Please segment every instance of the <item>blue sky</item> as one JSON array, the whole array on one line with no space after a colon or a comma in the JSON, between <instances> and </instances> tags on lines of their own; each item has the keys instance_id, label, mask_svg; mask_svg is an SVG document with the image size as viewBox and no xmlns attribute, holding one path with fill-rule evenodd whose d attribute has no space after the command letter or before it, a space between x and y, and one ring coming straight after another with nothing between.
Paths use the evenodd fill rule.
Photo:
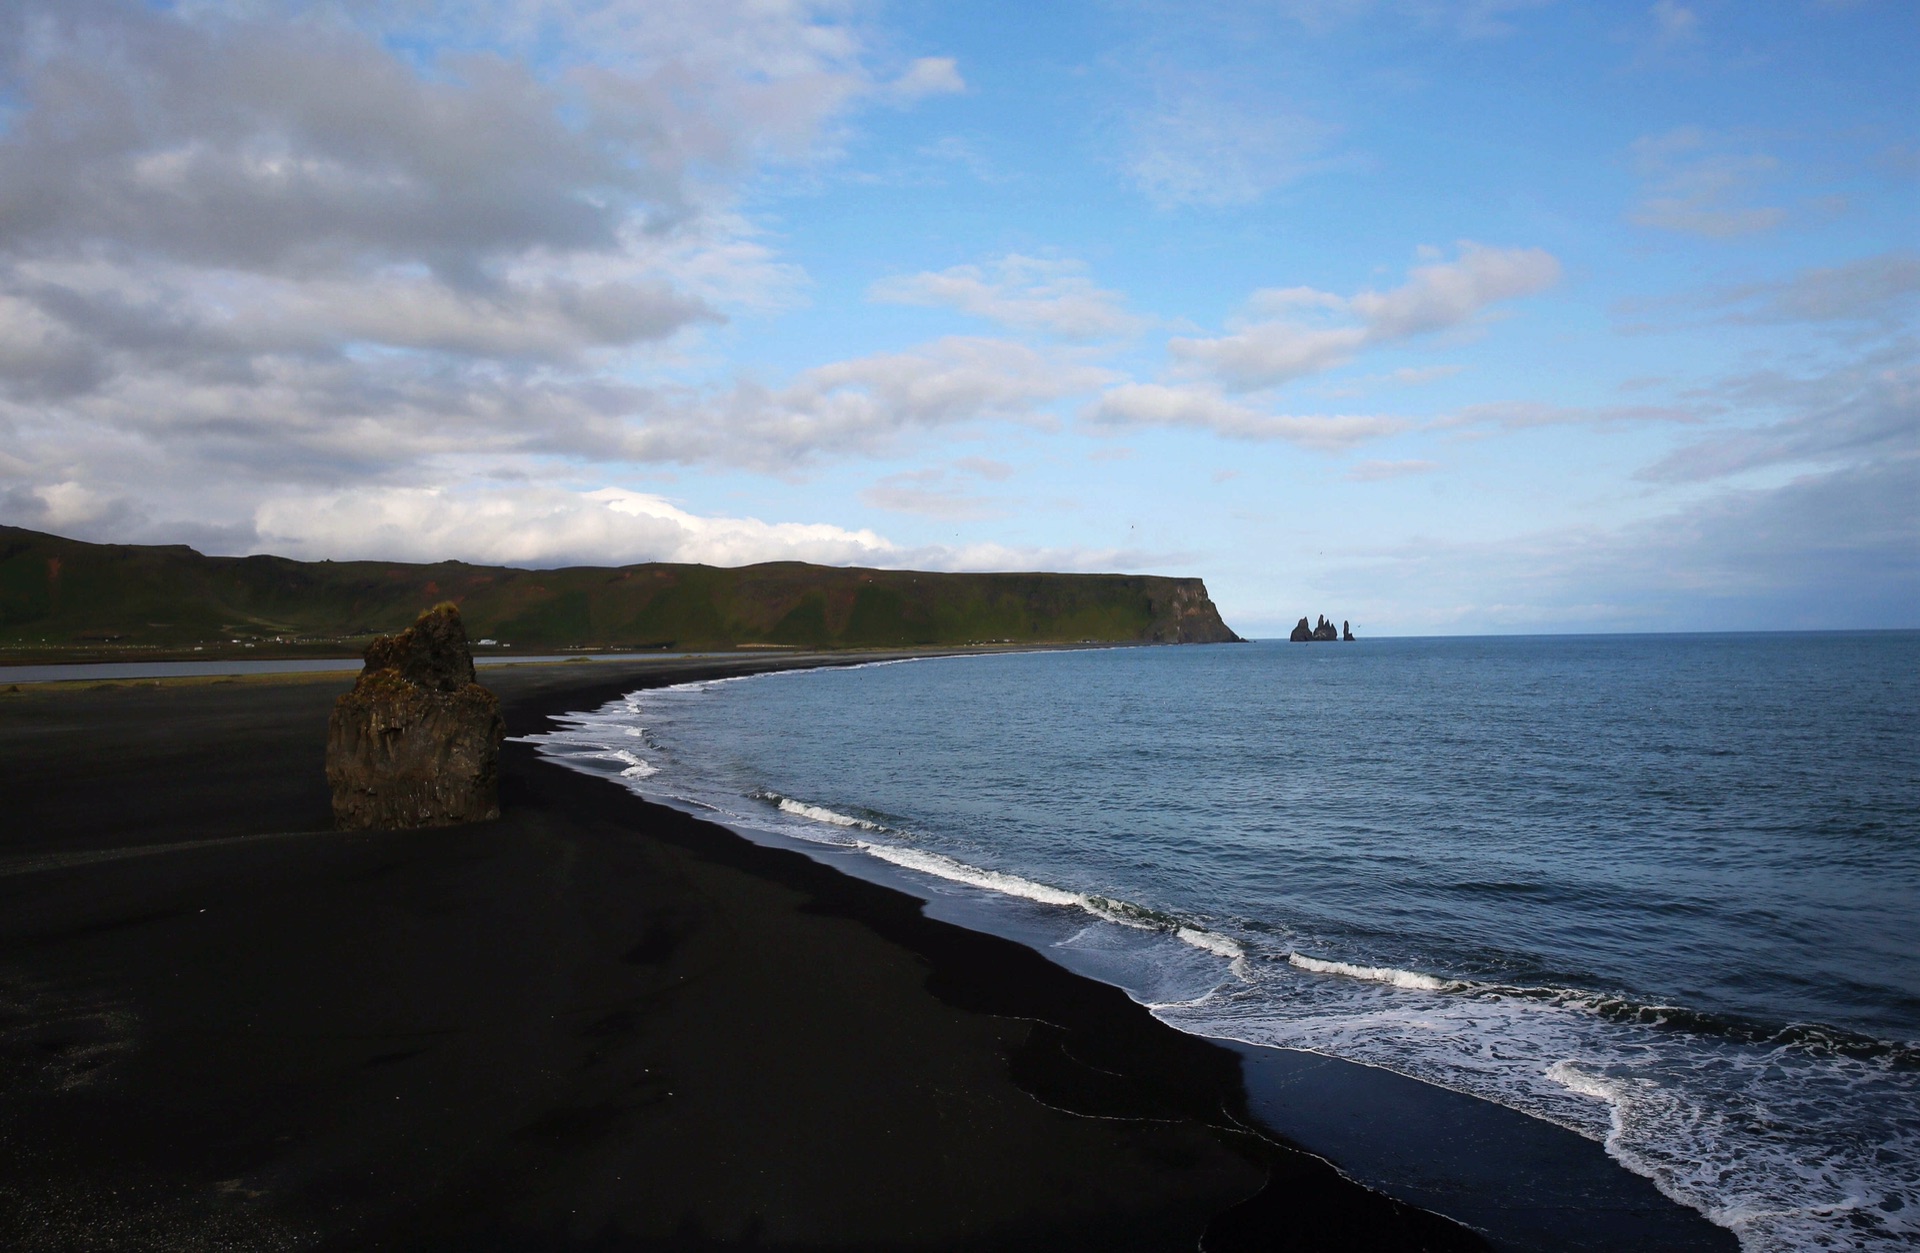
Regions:
<instances>
[{"instance_id":1,"label":"blue sky","mask_svg":"<svg viewBox=\"0 0 1920 1253\"><path fill-rule=\"evenodd\" d=\"M0 20L0 520L100 540L193 543L207 551L549 564L786 559L937 568L1044 568L1201 574L1236 628L1264 635L1321 612L1379 634L1920 625L1920 74L1920 18L1900 1L1576 5L1548 0L1268 0L1267 4L597 3L14 3Z\"/></svg>"}]
</instances>

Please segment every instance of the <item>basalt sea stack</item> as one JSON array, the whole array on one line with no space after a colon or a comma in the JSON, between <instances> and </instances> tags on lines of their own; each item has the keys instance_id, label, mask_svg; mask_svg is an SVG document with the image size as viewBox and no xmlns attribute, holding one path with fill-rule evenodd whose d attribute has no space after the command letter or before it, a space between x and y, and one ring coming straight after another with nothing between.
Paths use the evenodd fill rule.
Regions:
<instances>
[{"instance_id":1,"label":"basalt sea stack","mask_svg":"<svg viewBox=\"0 0 1920 1253\"><path fill-rule=\"evenodd\" d=\"M439 826L498 818L498 754L505 730L496 696L478 684L464 627L455 605L443 604L424 614L406 631L376 639L365 651L365 667L352 691L337 700L329 725L326 765L336 825L343 829L385 829Z\"/></svg>"},{"instance_id":2,"label":"basalt sea stack","mask_svg":"<svg viewBox=\"0 0 1920 1253\"><path fill-rule=\"evenodd\" d=\"M1308 618L1302 617L1288 638L1293 642L1332 641L1352 641L1354 637L1348 624L1343 622L1338 628L1322 614L1316 624L1310 625Z\"/></svg>"}]
</instances>

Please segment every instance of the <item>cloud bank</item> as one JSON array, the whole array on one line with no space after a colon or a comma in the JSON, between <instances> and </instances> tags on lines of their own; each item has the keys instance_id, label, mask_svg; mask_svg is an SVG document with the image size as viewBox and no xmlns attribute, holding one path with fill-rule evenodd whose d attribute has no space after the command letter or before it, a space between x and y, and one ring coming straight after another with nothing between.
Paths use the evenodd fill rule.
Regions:
<instances>
[{"instance_id":1,"label":"cloud bank","mask_svg":"<svg viewBox=\"0 0 1920 1253\"><path fill-rule=\"evenodd\" d=\"M95 496L167 482L250 481L258 490L426 479L450 455L778 465L815 451L874 447L892 432L985 414L1019 414L1063 386L1029 350L956 340L807 371L774 388L746 380L700 388L666 382L677 356L736 307L779 302L795 280L735 208L744 181L766 166L831 158L849 112L867 102L900 106L965 87L952 58L921 58L893 67L869 51L840 3L666 0L644 6L589 2L311 6L242 2L156 7L128 0L22 1L0 15L0 434L22 454L2 469L15 500L85 477Z\"/></svg>"},{"instance_id":2,"label":"cloud bank","mask_svg":"<svg viewBox=\"0 0 1920 1253\"><path fill-rule=\"evenodd\" d=\"M868 298L881 303L950 308L969 315L995 321L1013 329L1045 332L1080 341L1129 335L1143 328L1146 320L1126 313L1122 294L1097 287L1087 276L1083 263L1010 254L985 267L964 264L941 271L889 277L871 286Z\"/></svg>"},{"instance_id":3,"label":"cloud bank","mask_svg":"<svg viewBox=\"0 0 1920 1253\"><path fill-rule=\"evenodd\" d=\"M1345 364L1362 350L1424 335L1471 327L1495 305L1543 292L1558 282L1563 271L1557 259L1539 248L1497 248L1462 242L1457 259L1416 267L1403 285L1383 292L1365 291L1347 297L1306 287L1259 290L1247 301L1251 316L1229 334L1212 338L1174 338L1168 348L1183 374L1208 378L1233 391L1257 391Z\"/></svg>"}]
</instances>

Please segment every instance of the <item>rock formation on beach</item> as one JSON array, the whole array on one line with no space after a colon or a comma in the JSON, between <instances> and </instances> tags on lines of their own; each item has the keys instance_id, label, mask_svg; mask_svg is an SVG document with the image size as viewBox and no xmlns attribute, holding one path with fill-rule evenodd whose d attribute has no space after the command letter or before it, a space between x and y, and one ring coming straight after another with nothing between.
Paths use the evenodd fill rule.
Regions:
<instances>
[{"instance_id":1,"label":"rock formation on beach","mask_svg":"<svg viewBox=\"0 0 1920 1253\"><path fill-rule=\"evenodd\" d=\"M336 825L343 829L385 829L439 826L498 818L498 753L505 732L497 698L478 683L459 609L448 602L422 614L413 626L395 635L378 637L365 651L365 667L352 690L337 700L329 726L326 765Z\"/></svg>"},{"instance_id":2,"label":"rock formation on beach","mask_svg":"<svg viewBox=\"0 0 1920 1253\"><path fill-rule=\"evenodd\" d=\"M1310 625L1308 618L1303 616L1290 634L1290 642L1335 641L1350 641L1354 639L1348 624L1344 622L1338 628L1322 614L1314 625Z\"/></svg>"}]
</instances>

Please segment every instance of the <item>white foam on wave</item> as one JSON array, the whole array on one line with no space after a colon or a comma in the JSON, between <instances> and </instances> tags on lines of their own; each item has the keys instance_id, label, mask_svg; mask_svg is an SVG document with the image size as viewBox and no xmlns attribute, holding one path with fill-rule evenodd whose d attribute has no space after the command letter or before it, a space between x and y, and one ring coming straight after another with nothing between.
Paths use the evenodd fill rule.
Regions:
<instances>
[{"instance_id":1,"label":"white foam on wave","mask_svg":"<svg viewBox=\"0 0 1920 1253\"><path fill-rule=\"evenodd\" d=\"M1258 1044L1322 1052L1398 1072L1521 1110L1599 1141L1621 1165L1652 1180L1664 1194L1736 1233L1745 1253L1788 1253L1809 1248L1873 1251L1913 1247L1920 1238L1920 1123L1908 1112L1920 1107L1920 1075L1891 1058L1844 1056L1677 1030L1650 1016L1597 1020L1593 996L1540 996L1536 990L1437 979L1399 980L1392 969L1310 959L1253 968L1249 993L1155 1008L1157 1015L1183 1030ZM1300 982L1291 969L1345 976ZM1349 976L1346 966L1375 978Z\"/></svg>"},{"instance_id":2,"label":"white foam on wave","mask_svg":"<svg viewBox=\"0 0 1920 1253\"><path fill-rule=\"evenodd\" d=\"M707 678L687 681L629 693L625 698L629 712L640 713L639 700L643 694L676 693L701 693L727 684L744 682L750 679L763 678L782 673L792 672L772 672Z\"/></svg>"},{"instance_id":3,"label":"white foam on wave","mask_svg":"<svg viewBox=\"0 0 1920 1253\"><path fill-rule=\"evenodd\" d=\"M857 846L864 852L890 864L954 882L1050 905L1087 907L1088 899L1081 894L1006 873L980 868L925 850L860 840Z\"/></svg>"},{"instance_id":4,"label":"white foam on wave","mask_svg":"<svg viewBox=\"0 0 1920 1253\"><path fill-rule=\"evenodd\" d=\"M1288 954L1288 962L1294 967L1316 973L1344 976L1406 989L1438 992L1462 990L1470 985L1458 981L1448 980L1424 973L1389 967L1366 966L1316 958L1294 952Z\"/></svg>"},{"instance_id":5,"label":"white foam on wave","mask_svg":"<svg viewBox=\"0 0 1920 1253\"><path fill-rule=\"evenodd\" d=\"M1230 937L1183 924L1174 930L1175 937L1192 946L1237 963L1246 956L1241 945Z\"/></svg>"},{"instance_id":6,"label":"white foam on wave","mask_svg":"<svg viewBox=\"0 0 1920 1253\"><path fill-rule=\"evenodd\" d=\"M891 865L968 886L1045 905L1076 908L1100 920L1129 928L1166 934L1185 944L1227 961L1233 973L1245 980L1245 949L1233 938L1124 900L1066 889L1002 871L989 870L922 849L885 842L838 837L826 839L791 829L787 831L811 842L853 847ZM628 780L648 779L660 773L659 767L626 749L609 746L610 738L644 738L644 731L632 722L643 713L638 691L595 713L569 715L565 728L526 738L558 756L618 760L628 765L620 774ZM785 815L833 829L896 836L904 834L875 821L770 791L752 794ZM721 684L759 678L816 673L821 671L791 671L694 681L654 690L653 695L664 693L695 694ZM941 658L908 658L864 663L846 670ZM734 814L729 817L755 825L753 816ZM566 754L562 745L590 751Z\"/></svg>"},{"instance_id":7,"label":"white foam on wave","mask_svg":"<svg viewBox=\"0 0 1920 1253\"><path fill-rule=\"evenodd\" d=\"M821 667L810 670L789 672L789 673L815 675L828 673L854 671L887 666L910 664L935 659L927 657L903 657L843 665Z\"/></svg>"},{"instance_id":8,"label":"white foam on wave","mask_svg":"<svg viewBox=\"0 0 1920 1253\"><path fill-rule=\"evenodd\" d=\"M931 851L890 844L859 840L858 849L889 864L969 886L1048 905L1079 909L1101 920L1132 928L1169 934L1184 943L1232 962L1236 973L1245 953L1240 945L1230 937L1174 921L1130 903L1050 885L1005 872L983 869Z\"/></svg>"},{"instance_id":9,"label":"white foam on wave","mask_svg":"<svg viewBox=\"0 0 1920 1253\"><path fill-rule=\"evenodd\" d=\"M825 807L810 804L787 797L769 794L768 799L776 800L776 807L782 812L829 825L877 832L886 829L879 824L835 811Z\"/></svg>"},{"instance_id":10,"label":"white foam on wave","mask_svg":"<svg viewBox=\"0 0 1920 1253\"><path fill-rule=\"evenodd\" d=\"M658 766L628 750L616 748L598 755L604 760L610 760L623 763L625 767L619 773L624 778L646 778L658 773Z\"/></svg>"}]
</instances>

